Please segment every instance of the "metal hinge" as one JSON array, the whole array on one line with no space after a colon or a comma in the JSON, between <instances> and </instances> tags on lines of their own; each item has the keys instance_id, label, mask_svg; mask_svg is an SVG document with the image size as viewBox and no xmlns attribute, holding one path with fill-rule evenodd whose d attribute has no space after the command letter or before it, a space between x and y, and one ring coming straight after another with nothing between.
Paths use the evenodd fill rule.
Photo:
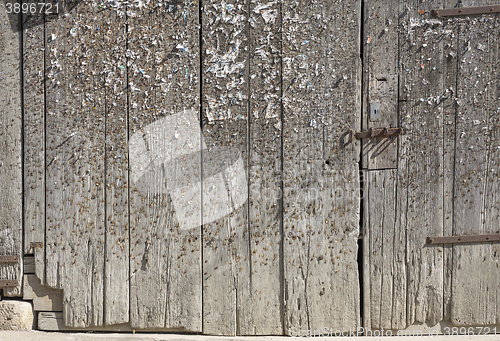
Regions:
<instances>
[{"instance_id":1,"label":"metal hinge","mask_svg":"<svg viewBox=\"0 0 500 341\"><path fill-rule=\"evenodd\" d=\"M443 236L427 237L427 244L446 244L465 243L488 242L500 241L500 233L492 233L494 234L473 235L451 236Z\"/></svg>"},{"instance_id":2,"label":"metal hinge","mask_svg":"<svg viewBox=\"0 0 500 341\"><path fill-rule=\"evenodd\" d=\"M500 12L500 5L491 5L493 6L470 7L459 8L443 9L438 9L430 11L433 17L444 17L453 16L470 15L483 14L496 13Z\"/></svg>"},{"instance_id":3,"label":"metal hinge","mask_svg":"<svg viewBox=\"0 0 500 341\"><path fill-rule=\"evenodd\" d=\"M397 127L399 128L389 128L371 129L368 131L354 133L354 132L351 128L349 131L349 141L352 142L354 138L358 139L359 140L363 138L378 138L396 136L402 134L403 132L402 128Z\"/></svg>"}]
</instances>

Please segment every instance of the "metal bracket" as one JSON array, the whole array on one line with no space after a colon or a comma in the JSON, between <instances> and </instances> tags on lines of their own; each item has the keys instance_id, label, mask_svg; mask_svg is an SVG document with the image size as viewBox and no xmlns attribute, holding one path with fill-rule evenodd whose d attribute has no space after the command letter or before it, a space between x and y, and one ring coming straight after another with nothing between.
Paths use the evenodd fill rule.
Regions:
<instances>
[{"instance_id":1,"label":"metal bracket","mask_svg":"<svg viewBox=\"0 0 500 341\"><path fill-rule=\"evenodd\" d=\"M30 248L34 249L35 248L43 248L43 242L31 242L30 244Z\"/></svg>"},{"instance_id":2,"label":"metal bracket","mask_svg":"<svg viewBox=\"0 0 500 341\"><path fill-rule=\"evenodd\" d=\"M350 129L349 134L349 138L351 143L355 137L357 139L359 140L363 138L379 138L395 136L402 134L403 132L402 128L382 128L380 129L371 129L368 131L354 133L352 129Z\"/></svg>"},{"instance_id":3,"label":"metal bracket","mask_svg":"<svg viewBox=\"0 0 500 341\"><path fill-rule=\"evenodd\" d=\"M0 288L7 287L14 287L18 286L18 280L0 280Z\"/></svg>"},{"instance_id":4,"label":"metal bracket","mask_svg":"<svg viewBox=\"0 0 500 341\"><path fill-rule=\"evenodd\" d=\"M493 6L470 7L459 8L441 9L432 10L431 13L432 17L445 17L454 16L469 15L484 14L495 13L500 12L500 5L491 5Z\"/></svg>"},{"instance_id":5,"label":"metal bracket","mask_svg":"<svg viewBox=\"0 0 500 341\"><path fill-rule=\"evenodd\" d=\"M17 263L19 260L19 256L15 255L7 255L5 256L0 256L0 263Z\"/></svg>"},{"instance_id":6,"label":"metal bracket","mask_svg":"<svg viewBox=\"0 0 500 341\"><path fill-rule=\"evenodd\" d=\"M427 237L426 243L431 245L440 244L447 244L466 243L487 242L491 242L500 241L500 233L492 233L494 234L473 235L451 236L443 236Z\"/></svg>"}]
</instances>

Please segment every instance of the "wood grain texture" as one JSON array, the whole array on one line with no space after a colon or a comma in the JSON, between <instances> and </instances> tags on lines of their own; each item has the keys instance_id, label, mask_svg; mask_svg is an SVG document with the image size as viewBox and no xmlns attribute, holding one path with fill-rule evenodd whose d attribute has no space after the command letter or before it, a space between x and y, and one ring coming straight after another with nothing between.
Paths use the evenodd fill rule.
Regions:
<instances>
[{"instance_id":1,"label":"wood grain texture","mask_svg":"<svg viewBox=\"0 0 500 341\"><path fill-rule=\"evenodd\" d=\"M35 260L34 256L25 255L23 258L23 273L26 274L34 274L35 272Z\"/></svg>"},{"instance_id":2,"label":"wood grain texture","mask_svg":"<svg viewBox=\"0 0 500 341\"><path fill-rule=\"evenodd\" d=\"M359 178L358 174L359 146L357 142L347 144L347 133L349 129L359 129L361 65L359 59L360 3L355 1L327 1L305 2L284 1L282 5L283 17L283 113L284 239L283 251L284 255L285 333L290 334L292 329L320 329L325 326L333 328L356 328L360 322L359 303L359 282L357 264L357 242L359 230Z\"/></svg>"},{"instance_id":3,"label":"wood grain texture","mask_svg":"<svg viewBox=\"0 0 500 341\"><path fill-rule=\"evenodd\" d=\"M364 23L362 23L364 32L363 51L363 95L363 114L362 129L365 131L373 128L398 127L398 33L397 29L399 21L399 5L397 1L389 0L382 1L364 1ZM397 168L397 137L377 138L363 139L362 144L363 155L362 162L362 167L366 169L378 169ZM370 118L370 102L380 102L380 120L374 121Z\"/></svg>"},{"instance_id":4,"label":"wood grain texture","mask_svg":"<svg viewBox=\"0 0 500 341\"><path fill-rule=\"evenodd\" d=\"M428 234L443 235L443 109L442 100L451 91L445 88L445 75L440 71L446 64L447 56L450 51L446 45L448 37L454 34L442 21L434 21L427 18L430 9L442 6L442 1L431 1L425 4L416 2L401 2L400 12L406 14L400 19L404 30L400 34L400 54L410 57L401 64L400 77L406 82L400 86L406 90L406 103L401 107L399 119L406 134L400 140L400 160L404 159L398 169L398 198L402 198L399 211L406 215L406 233L407 307L406 326L426 322L430 325L434 325L443 319L443 247L427 248L425 242Z\"/></svg>"},{"instance_id":5,"label":"wood grain texture","mask_svg":"<svg viewBox=\"0 0 500 341\"><path fill-rule=\"evenodd\" d=\"M35 249L30 248L30 242L45 242L45 88L44 77L45 73L44 58L44 14L30 15L23 14L23 81L24 119L23 123L24 153L24 192L23 196L24 202L24 254L35 254L36 270L40 280L45 281L45 256L44 247ZM25 2L31 5L38 3L33 0Z\"/></svg>"},{"instance_id":6,"label":"wood grain texture","mask_svg":"<svg viewBox=\"0 0 500 341\"><path fill-rule=\"evenodd\" d=\"M22 291L21 285L22 279L22 221L22 119L20 59L20 33L17 29L19 25L19 18L7 14L5 3L1 2L0 8L0 137L0 255L19 255L19 261L15 263L0 263L0 280L18 280L18 285L14 287L2 288L4 296L20 296Z\"/></svg>"},{"instance_id":7,"label":"wood grain texture","mask_svg":"<svg viewBox=\"0 0 500 341\"><path fill-rule=\"evenodd\" d=\"M218 168L229 169L236 158L241 157L243 177L248 180L248 106L249 84L249 47L248 4L232 0L223 2L211 1L203 1L202 34L203 43L202 54L202 104L203 135L208 149L202 152L203 168L203 189L202 193L203 213L203 334L219 335L254 334L253 318L258 315L256 311L252 311L251 276L251 259L248 225L248 184L244 183L240 188L227 188L232 186L226 179L225 171L219 173ZM221 218L216 220L208 219L207 214L211 211L221 212ZM235 200L240 203L238 208L234 205Z\"/></svg>"},{"instance_id":8,"label":"wood grain texture","mask_svg":"<svg viewBox=\"0 0 500 341\"><path fill-rule=\"evenodd\" d=\"M47 121L46 140L47 152L47 180L46 283L52 287L64 290L64 318L67 326L82 327L103 325L104 247L105 242L104 199L105 101L102 79L103 58L94 43L102 38L101 24L96 15L98 8L89 2L81 2L67 14L46 22L46 29Z\"/></svg>"},{"instance_id":9,"label":"wood grain texture","mask_svg":"<svg viewBox=\"0 0 500 341\"><path fill-rule=\"evenodd\" d=\"M129 261L130 248L129 235L128 176L128 127L126 51L126 16L111 8L99 13L100 25L99 29L101 33L94 45L99 54L99 60L102 64L102 72L99 79L100 85L104 88L105 130L105 153L104 157L105 197L105 224L106 228L105 237L104 296L104 325L111 325L129 323L129 288L130 284Z\"/></svg>"},{"instance_id":10,"label":"wood grain texture","mask_svg":"<svg viewBox=\"0 0 500 341\"><path fill-rule=\"evenodd\" d=\"M447 30L451 30L452 34L448 34L443 37L444 51L442 69L444 76L444 86L445 92L442 96L443 118L443 215L443 236L451 236L453 232L454 198L455 147L457 100L456 102L457 87L457 46L459 35L457 19L444 21ZM444 287L443 300L443 320L450 321L452 286L452 245L443 245L443 260L444 278L443 283ZM458 5L456 0L448 0L443 3L443 8L447 8L454 7Z\"/></svg>"},{"instance_id":11,"label":"wood grain texture","mask_svg":"<svg viewBox=\"0 0 500 341\"><path fill-rule=\"evenodd\" d=\"M23 300L33 300L33 311L63 311L63 294L62 290L55 289L42 285L40 281L35 274L31 275L24 275L23 280Z\"/></svg>"},{"instance_id":12,"label":"wood grain texture","mask_svg":"<svg viewBox=\"0 0 500 341\"><path fill-rule=\"evenodd\" d=\"M439 1L421 3L414 1L400 3L398 16L400 23L399 40L400 44L399 81L399 122L405 133L399 137L397 175L393 178L396 183L396 192L389 207L395 205L394 221L387 226L394 226L394 230L383 230L395 241L390 252L394 255L404 255L405 259L397 256L391 276L382 270L377 271L378 267L386 261L385 256L379 255L373 259L370 281L381 285L381 293L393 290L398 293L404 292L405 298L397 296L392 300L393 310L391 315L383 314L385 301L380 300L380 306L372 300L370 310L371 324L373 328L401 329L419 323L433 325L444 319L445 292L450 293L445 289L443 247L426 247L425 240L430 234L443 235L444 229L450 227L452 204L452 184L449 179L453 177L454 105L456 62L456 29L453 20L433 20L427 18L431 9L450 5ZM368 219L379 217L375 210L367 209ZM377 236L370 232L370 243L377 243ZM369 220L367 228L373 230L378 226ZM377 199L370 196L370 205L375 204ZM399 283L400 289L396 291L392 282ZM449 221L445 226L446 215ZM370 297L374 297L373 288ZM390 248L387 242L384 247ZM389 276L385 281L383 276Z\"/></svg>"},{"instance_id":13,"label":"wood grain texture","mask_svg":"<svg viewBox=\"0 0 500 341\"><path fill-rule=\"evenodd\" d=\"M406 328L407 277L405 256L406 246L406 232L397 216L397 170L375 170L366 172L364 194L366 205L365 211L367 214L363 238L367 239L366 243L369 260L369 289L370 295L366 296L369 301L369 318L371 322L368 326L375 329L387 328L392 329Z\"/></svg>"},{"instance_id":14,"label":"wood grain texture","mask_svg":"<svg viewBox=\"0 0 500 341\"><path fill-rule=\"evenodd\" d=\"M184 140L174 141L185 138L187 131L172 132L173 137L165 135L170 131L165 123L169 119L184 123L186 112L199 111L199 63L198 2L183 1L166 4L150 3L140 7L134 5L128 24L128 42L127 61L129 104L129 138L148 145L148 149L132 155L132 148L129 144L130 164L136 164L144 157L145 163L139 166L152 170L142 176L146 187L141 187L135 176L137 169L131 169L130 190L130 209L131 249L130 270L131 324L133 328L181 328L186 331L201 332L201 232L200 223L182 229L179 223L185 212L179 210L176 200L167 189L185 174L202 179L198 169L190 169L193 173L176 166L175 151L184 144ZM195 201L200 199L199 181L194 181L191 188L199 194ZM199 122L193 120L194 134L199 134ZM195 155L200 148L199 138L193 147ZM172 178L164 178L162 169L172 173Z\"/></svg>"},{"instance_id":15,"label":"wood grain texture","mask_svg":"<svg viewBox=\"0 0 500 341\"><path fill-rule=\"evenodd\" d=\"M454 216L453 235L494 233L498 232L499 209L498 202L499 179L498 170L500 162L499 139L499 108L500 66L499 62L500 22L498 15L485 15L477 17L459 19L458 74L458 104L456 134L456 146ZM476 325L500 323L500 284L498 258L495 257L493 244L483 244L465 245L457 244L453 245L451 320L456 325ZM462 6L472 6L487 5L490 1L465 1Z\"/></svg>"},{"instance_id":16,"label":"wood grain texture","mask_svg":"<svg viewBox=\"0 0 500 341\"><path fill-rule=\"evenodd\" d=\"M280 54L281 42L281 8L279 2L248 1L250 21L249 34L250 62L249 79L249 149L249 172L248 176L249 194L249 209L250 249L248 266L250 270L249 287L250 306L239 305L238 310L247 312L248 321L240 319L240 335L283 335L282 318L283 291L280 274L281 252L281 201L282 197L281 150L281 58Z\"/></svg>"}]
</instances>

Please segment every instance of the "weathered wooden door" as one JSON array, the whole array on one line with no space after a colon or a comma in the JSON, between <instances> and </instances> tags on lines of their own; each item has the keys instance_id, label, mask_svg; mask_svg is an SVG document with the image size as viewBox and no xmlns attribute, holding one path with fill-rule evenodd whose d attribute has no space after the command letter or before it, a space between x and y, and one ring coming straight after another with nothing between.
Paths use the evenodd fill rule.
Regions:
<instances>
[{"instance_id":1,"label":"weathered wooden door","mask_svg":"<svg viewBox=\"0 0 500 341\"><path fill-rule=\"evenodd\" d=\"M360 1L207 1L112 2L80 1L64 3L60 14L26 18L23 25L25 170L25 253L35 252L37 275L45 285L64 290L64 317L66 326L75 327L129 324L133 329L172 330L230 335L287 334L315 329L350 330L360 325L359 273L357 263L360 201L359 196L359 141L349 141L349 129L359 130L361 99L360 29L361 7Z\"/></svg>"},{"instance_id":2,"label":"weathered wooden door","mask_svg":"<svg viewBox=\"0 0 500 341\"><path fill-rule=\"evenodd\" d=\"M500 152L499 136L500 98L500 17L496 14L431 18L431 10L436 9L499 4L495 1L364 1L364 128L391 126L401 126L405 133L398 138L371 140L363 145L363 160L365 193L364 208L364 277L365 327L376 329L403 329L410 326L441 325L441 331L451 333L447 326L489 325L500 323L500 271L499 245L493 243L426 245L426 238L432 236L470 235L499 232L499 174ZM370 102L380 102L380 120L372 120L369 112Z\"/></svg>"}]
</instances>

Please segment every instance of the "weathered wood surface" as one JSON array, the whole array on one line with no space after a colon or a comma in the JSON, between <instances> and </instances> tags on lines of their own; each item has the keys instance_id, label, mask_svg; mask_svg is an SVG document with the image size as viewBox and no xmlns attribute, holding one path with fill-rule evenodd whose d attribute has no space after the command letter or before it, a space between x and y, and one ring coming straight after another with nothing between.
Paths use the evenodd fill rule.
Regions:
<instances>
[{"instance_id":1,"label":"weathered wood surface","mask_svg":"<svg viewBox=\"0 0 500 341\"><path fill-rule=\"evenodd\" d=\"M0 5L0 150L0 255L20 255L18 263L0 263L0 280L18 280L18 286L2 288L3 294L7 296L21 296L22 268L22 199L22 120L21 87L21 78L20 67L21 63L20 46L19 18L8 14L4 1Z\"/></svg>"},{"instance_id":2,"label":"weathered wood surface","mask_svg":"<svg viewBox=\"0 0 500 341\"><path fill-rule=\"evenodd\" d=\"M127 324L108 326L97 326L82 328L76 328L66 327L62 312L51 312L39 311L38 314L38 329L45 331L92 331L133 332L132 328Z\"/></svg>"},{"instance_id":3,"label":"weathered wood surface","mask_svg":"<svg viewBox=\"0 0 500 341\"><path fill-rule=\"evenodd\" d=\"M102 63L99 81L100 86L104 88L104 100L105 152L104 156L105 212L104 286L103 291L104 298L103 307L105 325L129 323L129 297L130 285L129 258L130 252L129 227L128 156L128 119L126 51L126 20L125 15L112 7L105 10L98 11L100 35L95 43L96 52L99 56L98 61Z\"/></svg>"},{"instance_id":4,"label":"weathered wood surface","mask_svg":"<svg viewBox=\"0 0 500 341\"><path fill-rule=\"evenodd\" d=\"M485 15L483 16L459 19L458 70L458 103L456 124L453 235L494 233L499 232L499 209L500 123L499 119L500 109L500 59L500 19L498 15ZM500 323L500 274L498 258L494 254L494 244L486 244L463 245L459 244L453 245L451 320L455 325L478 325ZM471 0L462 2L462 6L474 6L490 4L494 1L475 1Z\"/></svg>"},{"instance_id":5,"label":"weathered wood surface","mask_svg":"<svg viewBox=\"0 0 500 341\"><path fill-rule=\"evenodd\" d=\"M68 14L46 21L46 97L47 137L46 196L47 204L46 221L46 283L52 287L64 290L65 325L76 327L103 325L103 305L105 229L104 166L105 144L105 90L103 82L104 55L95 47L96 41L103 40L103 31L99 30L102 24L96 15L99 9L90 2L82 2Z\"/></svg>"},{"instance_id":6,"label":"weathered wood surface","mask_svg":"<svg viewBox=\"0 0 500 341\"><path fill-rule=\"evenodd\" d=\"M347 133L349 129L359 129L361 65L359 43L361 9L358 1L318 1L305 4L292 1L284 1L282 5L283 25L283 169L284 185L283 222L284 226L283 246L285 309L285 333L289 334L291 329L320 329L325 326L333 328L356 328L359 324L359 285L357 263L357 245L359 221L358 174L359 142L347 143Z\"/></svg>"},{"instance_id":7,"label":"weathered wood surface","mask_svg":"<svg viewBox=\"0 0 500 341\"><path fill-rule=\"evenodd\" d=\"M45 82L44 49L45 45L44 30L44 15L39 13L35 15L23 15L22 31L23 37L23 99L24 119L23 123L24 153L24 191L23 195L24 203L24 254L34 254L36 265L35 270L41 281L45 282L45 167ZM30 242L43 242L43 247L34 249L30 247ZM38 2L34 0L26 2L32 6Z\"/></svg>"},{"instance_id":8,"label":"weathered wood surface","mask_svg":"<svg viewBox=\"0 0 500 341\"><path fill-rule=\"evenodd\" d=\"M363 114L362 127L363 131L377 128L398 127L398 41L399 5L397 1L391 0L372 0L364 2L363 40L361 43L363 47ZM384 169L397 167L397 137L389 138L368 138L362 140L362 166L366 169ZM371 102L378 102L380 106L380 120L374 120L370 119L370 106Z\"/></svg>"},{"instance_id":9,"label":"weathered wood surface","mask_svg":"<svg viewBox=\"0 0 500 341\"><path fill-rule=\"evenodd\" d=\"M368 267L369 285L364 285L364 290L369 290L365 297L365 307L368 311L364 313L368 321L364 321L364 327L378 329L384 328L395 329L401 329L406 327L407 280L405 253L406 247L406 235L405 224L404 215L398 215L397 194L397 170L388 169L386 170L375 170L365 172L364 182L365 218L363 234L365 251L370 262L364 264Z\"/></svg>"},{"instance_id":10,"label":"weathered wood surface","mask_svg":"<svg viewBox=\"0 0 500 341\"><path fill-rule=\"evenodd\" d=\"M23 258L23 273L26 274L35 274L35 260L34 256L24 255Z\"/></svg>"},{"instance_id":11,"label":"weathered wood surface","mask_svg":"<svg viewBox=\"0 0 500 341\"><path fill-rule=\"evenodd\" d=\"M250 289L251 277L251 260L248 224L248 199L247 188L237 189L236 196L244 196L243 205L236 209L231 202L234 197L225 187L229 185L218 172L217 164L223 164L223 169L227 169L233 164L238 152L242 160L246 179L248 170L248 119L249 69L249 3L205 1L203 5L202 30L202 110L203 134L208 148L202 152L203 168L203 188L202 192L203 218L203 333L219 335L253 334L252 315L258 313L252 310ZM213 221L206 219L207 211L226 212L223 218Z\"/></svg>"},{"instance_id":12,"label":"weathered wood surface","mask_svg":"<svg viewBox=\"0 0 500 341\"><path fill-rule=\"evenodd\" d=\"M178 207L172 192L166 191L185 175L195 178L196 174L184 174L180 163L176 167L176 157L187 152L185 148L190 148L193 154L199 153L200 139L191 139L185 134L199 134L199 123L195 114L196 121L191 122L192 112L199 112L199 65L198 2L182 2L137 4L131 7L133 14L128 19L127 63L129 100L129 140L136 139L136 150L129 145L131 170L130 189L130 253L130 270L131 324L133 328L180 328L192 332L202 332L201 236L200 217L197 223L187 228L179 223L185 212ZM141 162L143 156L145 163L139 166L149 169L142 180L147 186L140 186L133 165ZM190 184L197 195L193 200L200 201L199 180ZM168 125L168 121L179 125L178 131L174 131ZM182 131L187 123L192 122L191 131ZM162 176L163 170L173 177L166 179ZM148 146L147 151L137 146Z\"/></svg>"},{"instance_id":13,"label":"weathered wood surface","mask_svg":"<svg viewBox=\"0 0 500 341\"><path fill-rule=\"evenodd\" d=\"M240 335L283 335L282 316L284 301L284 293L281 280L282 262L282 214L282 186L281 159L282 147L281 72L281 7L279 2L249 1L249 70L249 82L248 151L248 185L249 191L248 195L249 205L248 212L249 236L249 284L250 306L245 309L249 318L240 325Z\"/></svg>"},{"instance_id":14,"label":"weathered wood surface","mask_svg":"<svg viewBox=\"0 0 500 341\"><path fill-rule=\"evenodd\" d=\"M497 232L498 221L496 191L498 179L494 170L498 167L498 158L495 154L498 140L496 136L498 103L498 18L429 19L430 9L455 7L456 1L403 2L399 6L399 56L399 121L406 134L399 137L398 166L395 176L385 175L382 179L392 178L393 183L380 186L380 173L368 171L366 186L368 190L365 223L365 246L369 247L370 293L365 299L365 326L373 328L400 329L426 322L430 325L451 318L453 323L462 325L498 323L498 271L491 245L461 246L425 246L425 238L431 235L449 235ZM382 297L393 290L396 294L389 303ZM378 205L390 211L390 215L373 209ZM394 185L396 194L390 196L386 194ZM474 6L478 3L462 2L460 6ZM478 267L484 270L484 277L478 271ZM392 306L392 311L386 309L388 304Z\"/></svg>"},{"instance_id":15,"label":"weathered wood surface","mask_svg":"<svg viewBox=\"0 0 500 341\"><path fill-rule=\"evenodd\" d=\"M23 280L23 300L33 300L33 311L63 311L63 294L62 290L54 289L47 286L42 285L39 279L33 274L28 275L24 275Z\"/></svg>"},{"instance_id":16,"label":"weathered wood surface","mask_svg":"<svg viewBox=\"0 0 500 341\"><path fill-rule=\"evenodd\" d=\"M430 1L422 5L417 1L411 2L400 2L400 12L405 14L400 20L400 55L407 57L401 64L399 71L401 81L400 88L405 90L402 100L407 102L400 105L399 117L400 123L405 132L400 141L398 172L397 212L395 216L403 215L406 223L396 228L406 230L406 237L404 241L406 245L407 300L406 305L406 326L395 318L392 322L394 327L401 328L415 324L427 322L432 326L443 319L443 256L442 247L432 248L425 247L426 238L429 234L443 235L443 107L441 102L446 93L445 75L439 71L445 64L449 51L446 44L453 32L445 26L446 21L431 21L428 14L431 9L442 6L442 1Z\"/></svg>"}]
</instances>

